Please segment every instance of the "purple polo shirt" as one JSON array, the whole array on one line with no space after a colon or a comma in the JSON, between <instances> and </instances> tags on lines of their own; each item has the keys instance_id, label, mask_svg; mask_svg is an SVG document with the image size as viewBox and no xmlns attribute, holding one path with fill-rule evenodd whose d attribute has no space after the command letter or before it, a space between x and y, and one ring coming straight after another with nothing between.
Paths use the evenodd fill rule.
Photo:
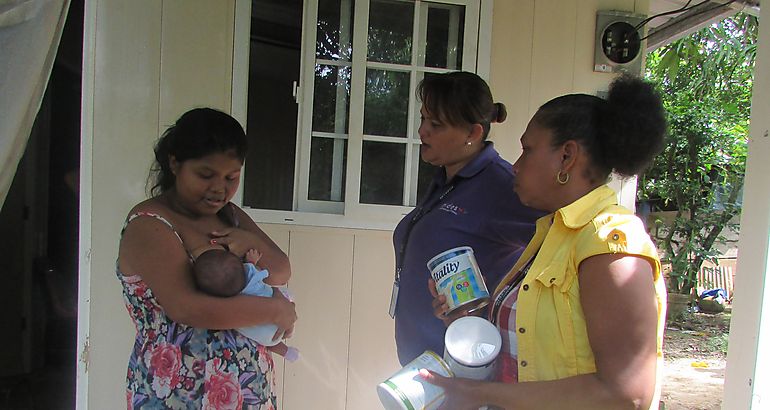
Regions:
<instances>
[{"instance_id":1,"label":"purple polo shirt","mask_svg":"<svg viewBox=\"0 0 770 410\"><path fill-rule=\"evenodd\" d=\"M401 265L399 250L405 241L409 223L419 207L404 217L394 231L394 245L396 256L396 266L403 266L400 278L400 291L396 308L395 325L396 340L399 359L403 366L428 349L443 355L445 327L442 321L434 317L431 305L432 297L428 289L429 271L426 264L434 256L446 250L460 246L471 246L488 288L491 293L505 274L510 270L533 235L536 219L545 213L523 206L513 189L514 178L511 164L500 157L491 142L487 142L481 153L456 174L454 188L441 201L435 202L448 188L444 169L439 170L433 180L427 198L421 199L420 204L437 203L413 225Z\"/></svg>"}]
</instances>

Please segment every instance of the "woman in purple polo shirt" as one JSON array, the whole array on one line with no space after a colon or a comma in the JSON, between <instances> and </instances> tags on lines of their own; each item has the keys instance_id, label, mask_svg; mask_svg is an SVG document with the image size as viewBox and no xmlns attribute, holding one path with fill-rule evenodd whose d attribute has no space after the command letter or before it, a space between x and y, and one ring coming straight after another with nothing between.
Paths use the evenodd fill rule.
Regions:
<instances>
[{"instance_id":1,"label":"woman in purple polo shirt","mask_svg":"<svg viewBox=\"0 0 770 410\"><path fill-rule=\"evenodd\" d=\"M492 291L513 265L534 233L534 221L542 214L523 205L513 190L514 179L510 163L501 158L487 138L491 123L504 121L506 117L505 105L494 102L488 85L478 75L468 72L454 72L426 77L419 85L417 92L422 103L419 133L421 140L421 157L423 161L440 167L426 195L414 210L403 218L393 233L397 272L394 287L398 290L390 308L395 318L397 348L400 362L404 365L428 349L442 354L446 325L433 315L432 298L428 285L430 273L426 264L435 255L458 246L468 246L472 248L488 288Z\"/></svg>"}]
</instances>

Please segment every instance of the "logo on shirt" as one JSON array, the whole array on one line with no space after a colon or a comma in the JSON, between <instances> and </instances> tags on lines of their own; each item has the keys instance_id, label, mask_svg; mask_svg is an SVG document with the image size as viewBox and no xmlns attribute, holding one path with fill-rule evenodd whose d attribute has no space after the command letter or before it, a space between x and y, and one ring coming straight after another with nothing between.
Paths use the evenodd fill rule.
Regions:
<instances>
[{"instance_id":1,"label":"logo on shirt","mask_svg":"<svg viewBox=\"0 0 770 410\"><path fill-rule=\"evenodd\" d=\"M448 203L443 203L439 208L439 210L457 215L462 215L467 213L466 209L454 204Z\"/></svg>"}]
</instances>

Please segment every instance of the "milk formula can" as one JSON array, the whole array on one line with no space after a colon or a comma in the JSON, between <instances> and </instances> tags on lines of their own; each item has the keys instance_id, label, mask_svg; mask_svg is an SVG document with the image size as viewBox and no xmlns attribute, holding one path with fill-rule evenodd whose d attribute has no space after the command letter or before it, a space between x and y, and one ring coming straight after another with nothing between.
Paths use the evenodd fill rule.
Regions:
<instances>
[{"instance_id":1,"label":"milk formula can","mask_svg":"<svg viewBox=\"0 0 770 410\"><path fill-rule=\"evenodd\" d=\"M438 294L444 294L449 308L447 315L460 308L471 310L478 309L488 304L489 294L471 247L463 246L444 251L428 261L427 266L435 283Z\"/></svg>"},{"instance_id":2,"label":"milk formula can","mask_svg":"<svg viewBox=\"0 0 770 410\"><path fill-rule=\"evenodd\" d=\"M454 376L449 367L440 356L431 351L426 351L406 365L399 371L377 386L377 392L380 400L386 410L434 410L443 402L445 394L442 388L433 385L423 380L418 371L424 368L446 377Z\"/></svg>"},{"instance_id":3,"label":"milk formula can","mask_svg":"<svg viewBox=\"0 0 770 410\"><path fill-rule=\"evenodd\" d=\"M476 316L466 316L451 323L445 334L445 344L444 359L457 378L458 377L480 380L491 380L494 374L494 366L496 358L500 352L502 345L502 338L497 328L487 320Z\"/></svg>"}]
</instances>

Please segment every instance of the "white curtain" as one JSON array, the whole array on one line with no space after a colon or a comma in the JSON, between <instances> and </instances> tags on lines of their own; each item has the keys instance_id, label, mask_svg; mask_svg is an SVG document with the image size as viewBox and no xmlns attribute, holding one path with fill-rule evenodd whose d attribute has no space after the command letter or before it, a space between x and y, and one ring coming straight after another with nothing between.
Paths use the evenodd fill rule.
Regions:
<instances>
[{"instance_id":1,"label":"white curtain","mask_svg":"<svg viewBox=\"0 0 770 410\"><path fill-rule=\"evenodd\" d=\"M69 0L0 0L0 209L4 202L15 174L19 161L23 154L49 78L68 10Z\"/></svg>"}]
</instances>

